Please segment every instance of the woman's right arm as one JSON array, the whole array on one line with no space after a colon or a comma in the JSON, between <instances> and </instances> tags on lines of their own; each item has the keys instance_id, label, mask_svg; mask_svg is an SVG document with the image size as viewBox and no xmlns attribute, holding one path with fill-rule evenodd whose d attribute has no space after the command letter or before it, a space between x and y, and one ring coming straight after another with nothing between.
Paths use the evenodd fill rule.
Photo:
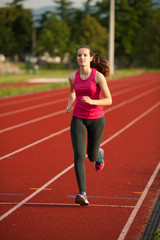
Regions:
<instances>
[{"instance_id":1,"label":"woman's right arm","mask_svg":"<svg viewBox=\"0 0 160 240\"><path fill-rule=\"evenodd\" d=\"M71 73L73 74L70 74L69 79L70 87L68 99L68 104L66 108L66 113L69 114L72 108L72 106L74 102L76 97L75 93L74 86L75 73Z\"/></svg>"}]
</instances>

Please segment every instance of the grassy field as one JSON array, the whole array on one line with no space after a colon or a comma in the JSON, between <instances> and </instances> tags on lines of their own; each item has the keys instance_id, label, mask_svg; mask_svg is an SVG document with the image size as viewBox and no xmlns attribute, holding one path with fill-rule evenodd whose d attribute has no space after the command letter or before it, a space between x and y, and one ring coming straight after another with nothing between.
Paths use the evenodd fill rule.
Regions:
<instances>
[{"instance_id":1,"label":"grassy field","mask_svg":"<svg viewBox=\"0 0 160 240\"><path fill-rule=\"evenodd\" d=\"M154 240L160 240L160 226L159 226L154 234L155 236L154 235Z\"/></svg>"},{"instance_id":2,"label":"grassy field","mask_svg":"<svg viewBox=\"0 0 160 240\"><path fill-rule=\"evenodd\" d=\"M68 78L69 74L76 70L41 70L36 74L35 74L31 71L30 73L26 73L23 69L23 73L15 74L16 73L8 74L10 73L0 75L0 97L10 96L35 92L39 91L43 91L61 87L68 86L68 82L60 83L51 83L41 84L29 86L17 86L19 87L13 86L9 86L8 84L13 84L18 83L29 82L27 81L31 79L42 78ZM149 70L141 69L123 69L119 70L116 70L113 76L109 79L108 78L109 81L113 79L134 75L146 72L150 71ZM7 84L4 88L3 84Z\"/></svg>"}]
</instances>

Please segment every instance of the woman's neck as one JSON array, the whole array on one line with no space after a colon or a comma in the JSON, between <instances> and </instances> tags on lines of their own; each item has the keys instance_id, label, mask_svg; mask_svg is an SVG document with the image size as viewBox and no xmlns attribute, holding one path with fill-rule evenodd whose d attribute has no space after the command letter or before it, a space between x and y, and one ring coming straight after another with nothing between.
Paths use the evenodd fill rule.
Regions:
<instances>
[{"instance_id":1,"label":"woman's neck","mask_svg":"<svg viewBox=\"0 0 160 240\"><path fill-rule=\"evenodd\" d=\"M85 79L89 78L90 74L91 76L92 69L89 67L85 68L80 68L80 76L82 80L87 80Z\"/></svg>"},{"instance_id":2,"label":"woman's neck","mask_svg":"<svg viewBox=\"0 0 160 240\"><path fill-rule=\"evenodd\" d=\"M85 75L90 75L92 70L90 67L81 67L80 70L80 74Z\"/></svg>"}]
</instances>

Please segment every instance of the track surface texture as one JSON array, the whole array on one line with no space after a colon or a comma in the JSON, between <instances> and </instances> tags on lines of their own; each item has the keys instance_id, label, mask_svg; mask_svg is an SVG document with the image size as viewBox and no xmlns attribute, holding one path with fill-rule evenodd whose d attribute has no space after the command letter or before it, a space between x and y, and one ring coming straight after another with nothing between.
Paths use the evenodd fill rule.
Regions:
<instances>
[{"instance_id":1,"label":"track surface texture","mask_svg":"<svg viewBox=\"0 0 160 240\"><path fill-rule=\"evenodd\" d=\"M159 193L160 185L160 130L159 126L160 120L160 74L151 73L143 74L112 81L108 83L113 99L112 106L104 107L106 125L101 146L105 152L105 167L101 173L94 172L94 164L86 160L85 164L86 168L87 194L90 205L86 207L82 207L74 203L74 198L78 189L75 176L73 162L73 154L70 136L70 123L72 116L72 111L69 115L65 115L69 88L55 90L0 99L0 140L1 144L0 155L0 240L63 240L81 240L137 240L141 239Z\"/></svg>"}]
</instances>

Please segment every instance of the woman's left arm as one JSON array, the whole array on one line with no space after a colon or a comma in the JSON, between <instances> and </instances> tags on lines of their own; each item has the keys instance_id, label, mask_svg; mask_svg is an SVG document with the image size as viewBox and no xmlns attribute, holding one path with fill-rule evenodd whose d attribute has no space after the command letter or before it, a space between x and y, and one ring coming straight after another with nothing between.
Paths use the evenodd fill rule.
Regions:
<instances>
[{"instance_id":1,"label":"woman's left arm","mask_svg":"<svg viewBox=\"0 0 160 240\"><path fill-rule=\"evenodd\" d=\"M97 84L98 84L102 91L103 97L103 98L97 100L93 100L87 96L83 96L82 98L82 102L83 101L91 105L99 105L104 106L113 104L112 103L112 99L111 94L108 87L107 82L104 76L104 75L97 71L95 76L95 80Z\"/></svg>"}]
</instances>

